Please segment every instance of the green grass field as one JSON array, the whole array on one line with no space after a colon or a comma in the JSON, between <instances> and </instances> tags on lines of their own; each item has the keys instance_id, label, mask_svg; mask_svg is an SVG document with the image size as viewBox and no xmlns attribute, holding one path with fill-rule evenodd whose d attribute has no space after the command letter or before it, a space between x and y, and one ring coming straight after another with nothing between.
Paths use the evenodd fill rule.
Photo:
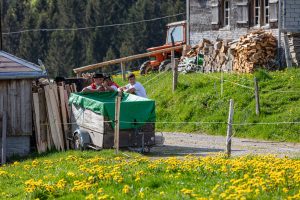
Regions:
<instances>
[{"instance_id":1,"label":"green grass field","mask_svg":"<svg viewBox=\"0 0 300 200\"><path fill-rule=\"evenodd\" d=\"M271 156L247 156L228 159L222 155L211 157L196 157L188 156L180 159L174 158L152 159L132 153L127 153L130 157L120 154L116 156L111 149L98 152L92 151L71 151L59 153L53 153L0 167L0 199L83 199L91 200L98 199L195 199L203 200L208 199L300 199L300 159L278 158Z\"/></svg>"},{"instance_id":2,"label":"green grass field","mask_svg":"<svg viewBox=\"0 0 300 200\"><path fill-rule=\"evenodd\" d=\"M156 101L156 105L157 121L162 122L227 122L228 111L229 107L229 100L234 98L235 104L234 124L252 123L285 122L300 122L300 69L291 69L289 70L272 72L258 71L253 75L249 74L224 74L224 92L222 97L221 94L220 73L200 74L195 73L186 75L180 74L179 79L178 89L174 94L172 91L172 76L171 72L159 75L153 74L142 77L138 77L138 81L145 83L145 87L150 98ZM242 137L284 141L300 142L300 124L275 124L271 125L234 125L235 136ZM213 124L177 123L164 124L158 123L156 125L158 131L197 132L203 132L216 135L224 135L226 132L226 124ZM254 77L255 75L259 81L260 90L261 114L258 118L255 113L255 101L254 90L236 85L239 84L254 88ZM119 77L115 80L122 85L124 83Z\"/></svg>"}]
</instances>

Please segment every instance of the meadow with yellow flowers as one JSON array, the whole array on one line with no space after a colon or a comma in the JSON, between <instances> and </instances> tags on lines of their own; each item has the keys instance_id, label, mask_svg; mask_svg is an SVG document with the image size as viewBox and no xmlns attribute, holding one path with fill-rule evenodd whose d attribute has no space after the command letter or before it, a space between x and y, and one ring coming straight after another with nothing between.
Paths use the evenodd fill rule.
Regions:
<instances>
[{"instance_id":1,"label":"meadow with yellow flowers","mask_svg":"<svg viewBox=\"0 0 300 200\"><path fill-rule=\"evenodd\" d=\"M189 156L178 158L173 157L165 158L151 158L133 153L115 155L111 149L99 152L89 151L81 152L71 151L59 153L52 153L45 156L40 156L0 167L0 198L5 199L85 199L89 200L98 199L197 199L294 199L300 199L300 159L280 158L271 155L263 156L248 155L248 156L228 158L222 154L214 156L202 157Z\"/></svg>"}]
</instances>

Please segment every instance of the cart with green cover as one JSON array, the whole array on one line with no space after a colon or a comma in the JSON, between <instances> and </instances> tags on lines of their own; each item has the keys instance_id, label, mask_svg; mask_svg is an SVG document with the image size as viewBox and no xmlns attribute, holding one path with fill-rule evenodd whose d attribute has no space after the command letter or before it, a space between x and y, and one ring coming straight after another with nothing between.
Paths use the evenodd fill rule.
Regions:
<instances>
[{"instance_id":1,"label":"cart with green cover","mask_svg":"<svg viewBox=\"0 0 300 200\"><path fill-rule=\"evenodd\" d=\"M114 130L115 108L115 99L118 94L117 92L104 92L100 93L72 93L69 99L71 110L72 132L71 138L75 149L85 149L90 148L98 150L105 148L113 148L114 142ZM123 92L120 106L119 145L120 148L134 148L137 150L144 152L150 151L150 148L155 145L155 101L130 94L124 93Z\"/></svg>"}]
</instances>

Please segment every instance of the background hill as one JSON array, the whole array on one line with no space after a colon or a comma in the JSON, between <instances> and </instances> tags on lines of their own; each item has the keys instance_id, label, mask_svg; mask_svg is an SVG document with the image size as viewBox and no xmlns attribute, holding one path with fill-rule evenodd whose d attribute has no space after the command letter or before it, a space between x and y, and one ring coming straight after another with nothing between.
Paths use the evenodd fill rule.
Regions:
<instances>
[{"instance_id":1,"label":"background hill","mask_svg":"<svg viewBox=\"0 0 300 200\"><path fill-rule=\"evenodd\" d=\"M72 74L72 68L94 63L122 56L125 56L146 51L146 48L158 45L162 45L165 41L165 26L167 23L184 19L185 15L156 21L125 26L110 27L84 30L79 31L27 32L20 34L16 34L4 35L3 42L4 50L35 63L37 63L37 59L42 59L49 70L51 76L67 76ZM28 29L67 28L89 27L93 26L115 24L156 18L185 12L185 0L118 0L114 1L108 0L13 0L3 0L3 11L2 15L3 21L3 32L11 32ZM136 67L140 63L134 63Z\"/></svg>"}]
</instances>

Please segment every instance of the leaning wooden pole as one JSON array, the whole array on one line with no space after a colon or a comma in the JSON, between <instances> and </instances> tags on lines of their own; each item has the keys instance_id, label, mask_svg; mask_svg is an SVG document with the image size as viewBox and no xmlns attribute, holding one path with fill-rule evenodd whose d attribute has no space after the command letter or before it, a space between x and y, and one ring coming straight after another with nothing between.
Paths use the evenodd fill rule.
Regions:
<instances>
[{"instance_id":1,"label":"leaning wooden pole","mask_svg":"<svg viewBox=\"0 0 300 200\"><path fill-rule=\"evenodd\" d=\"M126 79L126 73L125 69L126 71L125 67L124 62L121 62L121 68L122 78L124 82Z\"/></svg>"},{"instance_id":2,"label":"leaning wooden pole","mask_svg":"<svg viewBox=\"0 0 300 200\"><path fill-rule=\"evenodd\" d=\"M6 158L7 154L6 150L7 146L6 136L7 138L7 116L5 110L2 115L2 140L1 157L1 162L3 166L6 162Z\"/></svg>"},{"instance_id":3,"label":"leaning wooden pole","mask_svg":"<svg viewBox=\"0 0 300 200\"><path fill-rule=\"evenodd\" d=\"M115 124L114 135L114 143L115 153L118 154L119 150L119 138L120 122L120 112L121 100L122 94L120 91L116 97L115 102L115 119L114 126Z\"/></svg>"},{"instance_id":4,"label":"leaning wooden pole","mask_svg":"<svg viewBox=\"0 0 300 200\"><path fill-rule=\"evenodd\" d=\"M177 88L178 76L178 70L175 59L175 53L173 49L171 52L171 60L173 72L173 83L172 87L174 93Z\"/></svg>"},{"instance_id":5,"label":"leaning wooden pole","mask_svg":"<svg viewBox=\"0 0 300 200\"><path fill-rule=\"evenodd\" d=\"M229 158L231 155L231 149L232 133L232 127L234 112L234 100L232 99L230 99L229 113L228 118L227 129L226 146L226 152Z\"/></svg>"}]
</instances>

